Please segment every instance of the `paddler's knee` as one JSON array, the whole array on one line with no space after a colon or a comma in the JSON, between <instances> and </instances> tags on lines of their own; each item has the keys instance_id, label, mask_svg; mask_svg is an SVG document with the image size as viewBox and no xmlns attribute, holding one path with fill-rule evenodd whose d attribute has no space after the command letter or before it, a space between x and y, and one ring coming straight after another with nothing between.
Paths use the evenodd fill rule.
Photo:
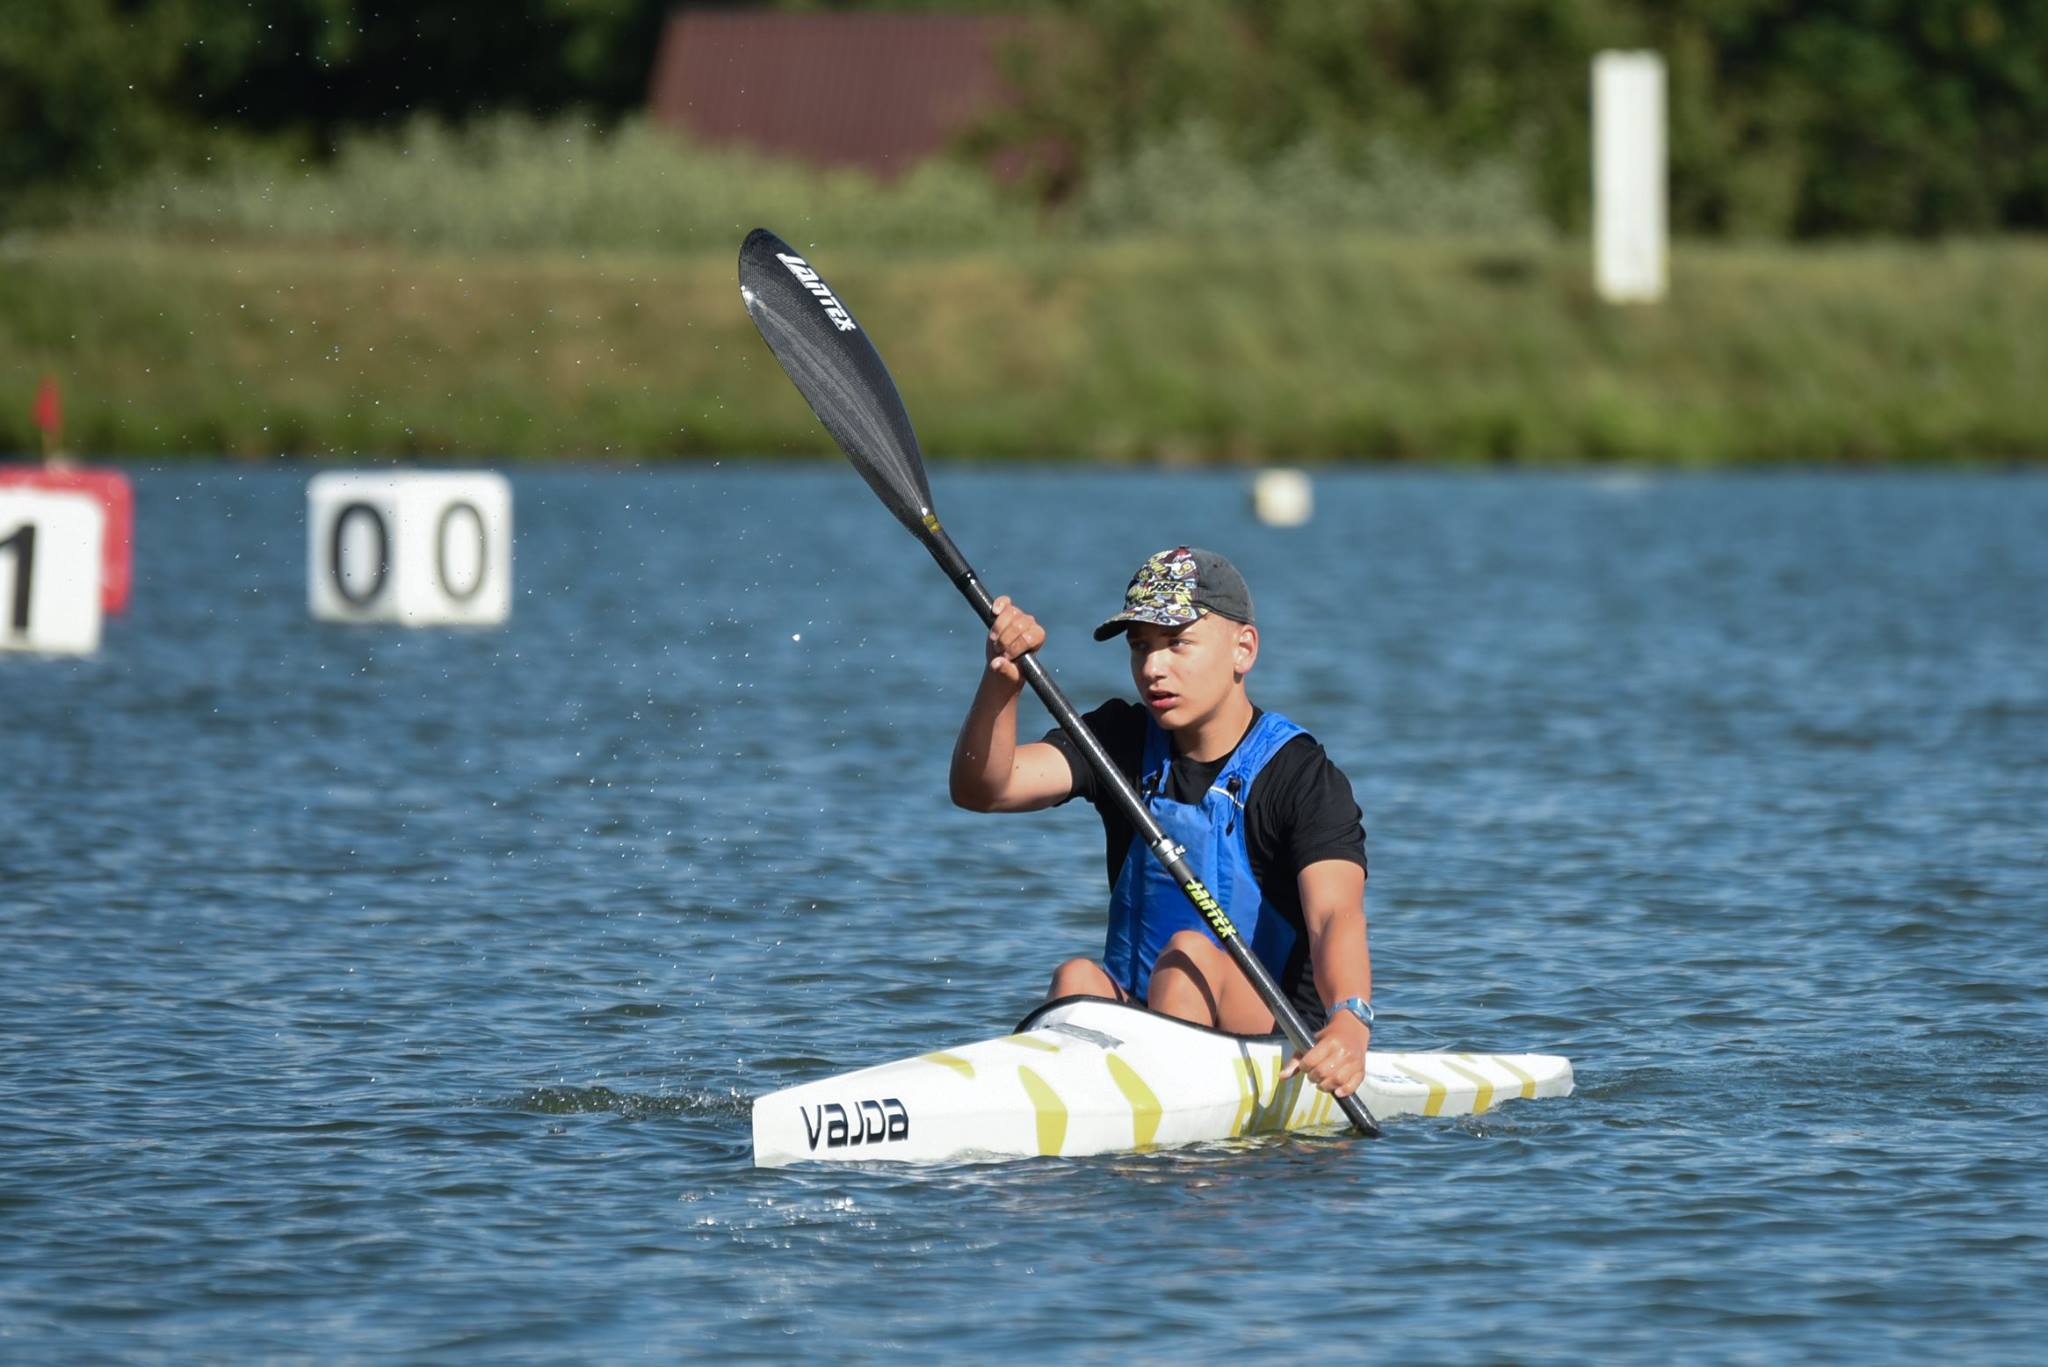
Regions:
<instances>
[{"instance_id":1,"label":"paddler's knee","mask_svg":"<svg viewBox=\"0 0 2048 1367\"><path fill-rule=\"evenodd\" d=\"M1219 1018L1217 975L1222 952L1203 931L1191 929L1178 932L1171 937L1155 961L1148 992L1148 1004L1153 1010L1197 1023L1214 1025Z\"/></svg>"},{"instance_id":2,"label":"paddler's knee","mask_svg":"<svg viewBox=\"0 0 2048 1367\"><path fill-rule=\"evenodd\" d=\"M1084 958L1075 958L1063 962L1055 971L1048 992L1049 1000L1067 996L1094 996L1122 1000L1125 996L1098 962Z\"/></svg>"},{"instance_id":3,"label":"paddler's knee","mask_svg":"<svg viewBox=\"0 0 2048 1367\"><path fill-rule=\"evenodd\" d=\"M1183 929L1170 937L1156 962L1163 965L1171 957L1184 960L1200 969L1210 969L1228 962L1228 956L1207 933L1199 929Z\"/></svg>"}]
</instances>

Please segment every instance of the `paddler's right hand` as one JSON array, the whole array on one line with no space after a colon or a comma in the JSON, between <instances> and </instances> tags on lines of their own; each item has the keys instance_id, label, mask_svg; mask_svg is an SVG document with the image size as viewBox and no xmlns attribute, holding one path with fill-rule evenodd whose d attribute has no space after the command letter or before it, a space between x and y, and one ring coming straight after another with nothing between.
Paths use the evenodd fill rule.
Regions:
<instances>
[{"instance_id":1,"label":"paddler's right hand","mask_svg":"<svg viewBox=\"0 0 2048 1367\"><path fill-rule=\"evenodd\" d=\"M1045 643L1046 634L1034 617L1017 607L1007 595L994 600L995 616L988 634L985 653L990 672L1014 687L1022 688L1023 679L1015 661L1026 653L1036 650Z\"/></svg>"}]
</instances>

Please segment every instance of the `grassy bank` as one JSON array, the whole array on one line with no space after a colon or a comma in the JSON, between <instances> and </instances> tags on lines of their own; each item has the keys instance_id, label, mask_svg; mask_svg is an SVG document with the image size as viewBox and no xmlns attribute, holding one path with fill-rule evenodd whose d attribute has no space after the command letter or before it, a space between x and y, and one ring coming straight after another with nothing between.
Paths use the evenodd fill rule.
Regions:
<instances>
[{"instance_id":1,"label":"grassy bank","mask_svg":"<svg viewBox=\"0 0 2048 1367\"><path fill-rule=\"evenodd\" d=\"M1238 242L1164 237L1030 242L906 254L825 241L806 245L882 346L931 453L974 456L1576 463L1623 460L1685 465L2038 459L2047 457L2048 243L2013 242L1809 249L1680 247L1667 305L1615 310L1593 300L1582 246L1351 238ZM746 322L733 281L739 223L724 250L671 253L258 246L73 234L0 245L0 447L33 450L28 401L41 371L65 385L68 445L82 453L617 458L826 451L826 440ZM802 243L803 224L769 224Z\"/></svg>"}]
</instances>

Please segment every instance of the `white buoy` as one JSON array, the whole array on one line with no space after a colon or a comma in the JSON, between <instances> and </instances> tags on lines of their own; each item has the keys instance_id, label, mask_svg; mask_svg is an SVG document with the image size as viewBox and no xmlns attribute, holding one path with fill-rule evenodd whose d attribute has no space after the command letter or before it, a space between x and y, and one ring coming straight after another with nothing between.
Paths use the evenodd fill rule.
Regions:
<instances>
[{"instance_id":1,"label":"white buoy","mask_svg":"<svg viewBox=\"0 0 2048 1367\"><path fill-rule=\"evenodd\" d=\"M89 654L99 649L102 621L102 551L106 516L98 500L86 494L11 488L0 490L0 649L59 654Z\"/></svg>"},{"instance_id":2,"label":"white buoy","mask_svg":"<svg viewBox=\"0 0 2048 1367\"><path fill-rule=\"evenodd\" d=\"M1293 527L1305 524L1312 516L1314 499L1312 482L1305 472L1295 469L1269 469L1261 472L1252 483L1252 505L1255 516L1266 526Z\"/></svg>"},{"instance_id":3,"label":"white buoy","mask_svg":"<svg viewBox=\"0 0 2048 1367\"><path fill-rule=\"evenodd\" d=\"M1667 214L1666 80L1663 59L1654 52L1607 52L1596 55L1593 68L1593 142L1595 281L1600 298L1612 303L1655 302L1666 294Z\"/></svg>"},{"instance_id":4,"label":"white buoy","mask_svg":"<svg viewBox=\"0 0 2048 1367\"><path fill-rule=\"evenodd\" d=\"M317 619L350 622L391 622L408 626L493 624L505 621L511 606L511 496L508 482L492 471L466 472L329 472L315 476L308 484L308 588L310 613Z\"/></svg>"}]
</instances>

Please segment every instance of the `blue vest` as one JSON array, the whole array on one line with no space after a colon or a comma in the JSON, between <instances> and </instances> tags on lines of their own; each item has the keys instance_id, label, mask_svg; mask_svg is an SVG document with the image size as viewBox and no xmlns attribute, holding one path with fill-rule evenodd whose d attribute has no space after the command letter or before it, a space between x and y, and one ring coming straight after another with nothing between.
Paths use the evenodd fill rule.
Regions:
<instances>
[{"instance_id":1,"label":"blue vest","mask_svg":"<svg viewBox=\"0 0 2048 1367\"><path fill-rule=\"evenodd\" d=\"M1168 736L1149 715L1139 791L1153 817L1174 842L1184 847L1184 860L1224 908L1239 935L1279 983L1298 934L1295 928L1267 903L1251 871L1243 817L1253 783L1273 754L1304 729L1276 713L1266 712L1247 733L1197 806L1168 800L1163 794L1173 756ZM1144 843L1143 835L1135 834L1112 892L1104 964L1113 979L1143 1003L1156 959L1174 933L1197 928L1221 946L1203 918Z\"/></svg>"}]
</instances>

